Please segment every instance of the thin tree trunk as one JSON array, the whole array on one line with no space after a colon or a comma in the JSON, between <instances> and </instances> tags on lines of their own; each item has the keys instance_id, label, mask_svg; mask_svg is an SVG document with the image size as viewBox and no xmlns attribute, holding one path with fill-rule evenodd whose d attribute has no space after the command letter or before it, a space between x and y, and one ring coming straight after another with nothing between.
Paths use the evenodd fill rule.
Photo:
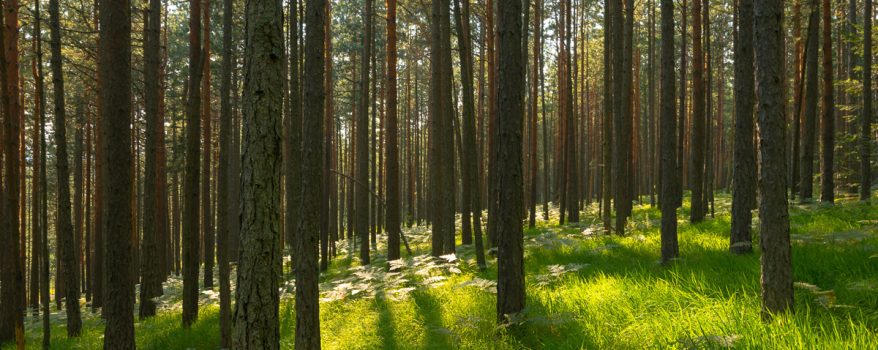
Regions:
<instances>
[{"instance_id":1,"label":"thin tree trunk","mask_svg":"<svg viewBox=\"0 0 878 350\"><path fill-rule=\"evenodd\" d=\"M819 8L817 0L810 0L811 14L809 18L808 36L805 57L805 69L806 73L805 86L805 115L803 129L802 151L800 165L800 201L809 203L812 199L813 187L813 171L815 151L817 119L818 86L817 82L818 76L818 65L817 56L818 52Z\"/></svg>"},{"instance_id":2,"label":"thin tree trunk","mask_svg":"<svg viewBox=\"0 0 878 350\"><path fill-rule=\"evenodd\" d=\"M356 137L356 179L359 184L353 184L355 191L355 232L360 241L360 260L363 265L368 265L370 261L369 242L370 235L369 224L369 170L369 104L370 92L369 80L372 43L372 0L365 0L363 48L361 57L360 76L360 98L358 106Z\"/></svg>"},{"instance_id":3,"label":"thin tree trunk","mask_svg":"<svg viewBox=\"0 0 878 350\"><path fill-rule=\"evenodd\" d=\"M524 110L523 88L525 71L521 56L522 16L521 1L505 1L498 4L498 68L499 73L498 86L498 116L502 116L502 122L498 123L499 132L498 149L495 153L499 178L497 186L499 197L497 225L498 241L498 291L497 311L498 323L505 324L515 314L523 310L525 303L523 236L521 220L523 206L522 195L522 130Z\"/></svg>"},{"instance_id":4,"label":"thin tree trunk","mask_svg":"<svg viewBox=\"0 0 878 350\"><path fill-rule=\"evenodd\" d=\"M865 0L865 13L867 14L864 18L864 50L863 73L863 109L861 117L861 125L859 139L860 158L861 162L860 171L860 200L868 201L871 197L871 133L872 111L872 66L872 8L872 0Z\"/></svg>"},{"instance_id":5,"label":"thin tree trunk","mask_svg":"<svg viewBox=\"0 0 878 350\"><path fill-rule=\"evenodd\" d=\"M679 250L677 238L677 219L676 214L677 208L673 201L677 187L678 178L670 175L675 173L677 165L677 153L675 132L676 126L676 119L674 59L674 41L669 39L674 38L674 7L673 0L661 0L661 57L661 118L660 122L661 130L661 167L663 174L661 184L662 213L661 226L661 242L662 262L666 263L679 256Z\"/></svg>"},{"instance_id":6,"label":"thin tree trunk","mask_svg":"<svg viewBox=\"0 0 878 350\"><path fill-rule=\"evenodd\" d=\"M186 115L186 149L184 186L184 197L182 241L183 247L183 305L182 316L184 328L189 328L198 317L198 285L200 240L199 201L199 178L201 111L201 96L202 56L201 37L201 0L190 0L189 19L189 73Z\"/></svg>"},{"instance_id":7,"label":"thin tree trunk","mask_svg":"<svg viewBox=\"0 0 878 350\"><path fill-rule=\"evenodd\" d=\"M316 203L325 195L322 182L323 170L320 166L324 149L323 129L325 92L323 87L324 75L324 49L326 12L327 6L325 0L308 0L306 6L308 10L304 18L308 31L304 48L306 57L303 69L303 86L304 92L302 180L309 185L303 187L303 203ZM321 208L315 205L302 205L301 229L295 240L295 268L297 272L296 285L296 315L295 348L300 349L320 349L319 297L317 255L317 235L321 227Z\"/></svg>"},{"instance_id":8,"label":"thin tree trunk","mask_svg":"<svg viewBox=\"0 0 878 350\"><path fill-rule=\"evenodd\" d=\"M823 55L822 68L823 76L822 103L823 107L821 125L822 162L821 175L821 202L830 203L834 202L834 168L835 122L834 89L832 59L832 27L831 2L828 0L822 0L823 9L822 13L823 19L823 38L822 42L823 46Z\"/></svg>"},{"instance_id":9,"label":"thin tree trunk","mask_svg":"<svg viewBox=\"0 0 878 350\"><path fill-rule=\"evenodd\" d=\"M756 207L756 151L753 137L754 133L754 117L753 112L755 91L753 52L753 0L738 0L738 6L735 14L739 27L735 39L734 66L735 72L734 82L735 94L734 157L732 203L732 213L730 243L730 252L734 254L742 254L752 252L751 226L752 220L751 210Z\"/></svg>"},{"instance_id":10,"label":"thin tree trunk","mask_svg":"<svg viewBox=\"0 0 878 350\"><path fill-rule=\"evenodd\" d=\"M53 128L55 132L56 160L56 171L58 187L57 194L58 205L57 212L56 234L61 244L59 248L63 269L64 290L63 294L66 300L67 330L68 337L77 337L81 331L82 323L80 316L79 301L80 296L79 283L79 269L73 229L71 218L70 187L70 180L66 133L66 117L62 60L61 49L59 0L50 0L49 5L50 18L51 56L50 64L52 69L54 97L54 112L55 118Z\"/></svg>"}]
</instances>

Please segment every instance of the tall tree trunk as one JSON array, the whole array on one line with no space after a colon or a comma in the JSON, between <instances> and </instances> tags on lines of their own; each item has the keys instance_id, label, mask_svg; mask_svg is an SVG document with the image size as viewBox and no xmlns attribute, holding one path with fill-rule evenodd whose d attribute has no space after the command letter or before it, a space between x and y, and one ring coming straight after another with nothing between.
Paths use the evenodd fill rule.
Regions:
<instances>
[{"instance_id":1,"label":"tall tree trunk","mask_svg":"<svg viewBox=\"0 0 878 350\"><path fill-rule=\"evenodd\" d=\"M793 7L793 35L796 41L795 43L794 62L795 70L794 85L794 104L793 108L794 112L791 130L792 128L790 163L791 167L790 172L790 196L794 199L798 192L799 175L800 145L802 118L804 77L805 71L803 64L804 58L804 51L801 33L801 0L795 0Z\"/></svg>"},{"instance_id":2,"label":"tall tree trunk","mask_svg":"<svg viewBox=\"0 0 878 350\"><path fill-rule=\"evenodd\" d=\"M184 187L184 203L182 223L183 265L183 307L182 314L183 326L188 329L198 317L198 303L199 291L198 280L200 255L199 184L200 139L201 119L201 78L202 74L201 19L201 0L190 0L189 19L189 75L187 84L186 131L186 149Z\"/></svg>"},{"instance_id":3,"label":"tall tree trunk","mask_svg":"<svg viewBox=\"0 0 878 350\"><path fill-rule=\"evenodd\" d=\"M299 55L297 23L297 0L290 0L289 5L288 23L289 45L289 108L285 122L284 129L286 134L284 138L285 155L287 156L284 163L285 192L285 202L286 214L284 224L286 245L292 246L299 228L297 220L301 218L301 193L303 185L301 181L301 162L302 152L301 148L302 132L301 128L302 122L302 114L299 85Z\"/></svg>"},{"instance_id":4,"label":"tall tree trunk","mask_svg":"<svg viewBox=\"0 0 878 350\"><path fill-rule=\"evenodd\" d=\"M231 301L229 257L234 254L230 249L229 235L230 227L229 217L237 217L231 206L229 190L239 185L239 179L232 175L230 170L233 141L232 134L238 131L232 128L231 87L233 60L232 30L234 4L232 0L223 0L223 14L222 63L220 87L220 110L219 151L219 166L217 192L217 255L219 275L220 299L220 313L219 317L221 340L221 346L225 348L231 347ZM295 0L290 2L295 5Z\"/></svg>"},{"instance_id":5,"label":"tall tree trunk","mask_svg":"<svg viewBox=\"0 0 878 350\"><path fill-rule=\"evenodd\" d=\"M673 201L678 208L682 208L684 188L686 178L685 170L685 155L684 148L686 137L686 127L688 112L686 99L687 95L687 36L688 28L687 24L688 12L687 0L682 0L681 17L682 17L681 30L680 71L679 114L680 112L677 134L677 168L676 175L678 176L676 196Z\"/></svg>"},{"instance_id":6,"label":"tall tree trunk","mask_svg":"<svg viewBox=\"0 0 878 350\"><path fill-rule=\"evenodd\" d=\"M387 22L387 44L386 48L387 66L387 100L386 133L386 162L385 166L387 186L386 193L386 226L388 241L388 249L387 256L388 260L400 259L400 204L399 165L397 107L397 43L396 10L397 4L396 0L386 0ZM469 96L472 100L472 91ZM468 208L465 202L464 209ZM466 91L463 98L466 99Z\"/></svg>"},{"instance_id":7,"label":"tall tree trunk","mask_svg":"<svg viewBox=\"0 0 878 350\"><path fill-rule=\"evenodd\" d=\"M214 247L215 243L211 195L211 173L213 152L212 147L212 130L211 77L211 57L210 20L210 0L202 0L203 31L202 38L203 49L201 70L202 78L201 100L202 136L201 143L202 147L201 186L201 223L202 227L204 276L203 287L209 289L213 287Z\"/></svg>"},{"instance_id":8,"label":"tall tree trunk","mask_svg":"<svg viewBox=\"0 0 878 350\"><path fill-rule=\"evenodd\" d=\"M473 69L470 18L470 0L454 0L455 18L458 34L458 46L460 50L463 103L462 128L462 141L463 149L461 163L463 202L463 211L472 211L472 228L474 232L477 265L481 268L485 268L485 260L482 234L480 188L478 177L478 167L476 154L472 151L476 149L475 103L473 93Z\"/></svg>"},{"instance_id":9,"label":"tall tree trunk","mask_svg":"<svg viewBox=\"0 0 878 350\"><path fill-rule=\"evenodd\" d=\"M132 262L132 242L129 234L132 230L132 180L131 129L132 103L131 80L131 8L128 0L116 1L100 0L100 42L98 66L102 76L101 101L104 107L101 132L104 136L105 190L106 209L103 224L105 232L112 233L107 235L105 244L106 250L105 270L107 286L106 295L104 310L106 325L104 336L104 347L115 349L133 349L135 345L133 318L134 290Z\"/></svg>"},{"instance_id":10,"label":"tall tree trunk","mask_svg":"<svg viewBox=\"0 0 878 350\"><path fill-rule=\"evenodd\" d=\"M79 300L80 296L78 254L75 244L71 215L69 162L68 161L66 133L66 117L60 31L59 0L49 0L51 51L51 64L54 95L54 124L56 153L57 197L58 202L57 213L56 234L59 238L60 245L59 250L63 267L64 295L66 300L67 330L68 337L77 337L81 330L82 322L80 317Z\"/></svg>"},{"instance_id":11,"label":"tall tree trunk","mask_svg":"<svg viewBox=\"0 0 878 350\"><path fill-rule=\"evenodd\" d=\"M785 125L783 102L782 63L783 59L782 30L783 11L782 0L763 0L754 2L754 35L756 66L758 110L758 119L760 134L760 162L759 189L761 194L759 202L759 213L762 251L761 268L762 309L764 317L784 312L792 307L793 299L791 254L789 217L787 203L783 137Z\"/></svg>"},{"instance_id":12,"label":"tall tree trunk","mask_svg":"<svg viewBox=\"0 0 878 350\"><path fill-rule=\"evenodd\" d=\"M14 339L22 348L24 343L23 334L24 278L21 267L19 239L21 234L19 224L19 167L20 161L18 151L20 146L18 137L21 126L17 117L20 107L18 78L17 37L13 34L17 33L18 2L14 0L4 0L6 6L0 6L0 16L5 17L5 23L0 18L0 51L4 52L0 56L0 96L7 98L2 104L5 129L5 175L4 204L1 208L7 211L3 214L4 250L0 280L3 286L0 290L0 343Z\"/></svg>"},{"instance_id":13,"label":"tall tree trunk","mask_svg":"<svg viewBox=\"0 0 878 350\"><path fill-rule=\"evenodd\" d=\"M498 4L498 63L499 68L498 91L498 116L503 116L498 126L499 130L498 149L495 153L499 175L497 224L498 242L498 291L497 311L498 323L506 323L511 316L523 310L525 303L523 236L521 220L523 206L522 157L522 132L524 109L523 89L525 71L521 56L522 16L521 1L503 1Z\"/></svg>"},{"instance_id":14,"label":"tall tree trunk","mask_svg":"<svg viewBox=\"0 0 878 350\"><path fill-rule=\"evenodd\" d=\"M361 57L360 76L360 98L358 106L356 137L356 183L354 184L356 205L354 209L355 221L355 232L360 241L360 259L362 264L366 265L370 263L369 248L369 201L371 195L369 191L369 133L368 129L369 123L369 105L370 91L369 80L372 44L372 0L365 0L363 48Z\"/></svg>"},{"instance_id":15,"label":"tall tree trunk","mask_svg":"<svg viewBox=\"0 0 878 350\"><path fill-rule=\"evenodd\" d=\"M860 174L860 199L866 201L871 198L871 133L872 111L872 66L872 15L872 0L865 0L865 5L864 30L863 91L863 108L861 116L861 128L859 137L860 161L861 159Z\"/></svg>"},{"instance_id":16,"label":"tall tree trunk","mask_svg":"<svg viewBox=\"0 0 878 350\"><path fill-rule=\"evenodd\" d=\"M661 226L661 242L662 262L666 263L679 256L679 250L677 238L677 219L676 215L677 207L673 204L678 179L674 174L677 166L676 129L676 112L674 58L674 40L669 40L674 37L674 7L673 0L661 0L661 57L661 118L660 122L661 130L661 172L666 175L661 177L661 192L660 197L662 201L661 209L662 213Z\"/></svg>"},{"instance_id":17,"label":"tall tree trunk","mask_svg":"<svg viewBox=\"0 0 878 350\"><path fill-rule=\"evenodd\" d=\"M40 169L43 165L42 152L41 148L42 122L43 113L39 102L43 92L41 78L37 72L36 56L32 61L32 74L36 82L34 92L34 112L33 143L32 147L33 151L32 178L31 182L32 188L32 231L31 264L29 304L33 311L34 317L39 315L41 283L47 283L41 281L41 262L44 258L41 254L42 240L41 195L43 184L40 180ZM41 55L38 35L40 26L39 16L35 15L34 23L34 49L35 55ZM39 15L39 2L35 2L35 13Z\"/></svg>"},{"instance_id":18,"label":"tall tree trunk","mask_svg":"<svg viewBox=\"0 0 878 350\"><path fill-rule=\"evenodd\" d=\"M296 237L295 244L296 256L294 261L297 274L296 283L296 316L295 347L299 349L319 349L320 345L318 268L317 261L317 245L318 233L321 228L321 216L326 214L317 205L304 205L304 203L316 203L325 195L322 180L323 170L321 164L324 148L323 132L325 91L323 86L324 76L324 40L327 16L326 12L327 8L325 0L308 0L306 6L307 10L304 20L308 30L304 48L305 54L305 63L303 69L304 110L303 127L303 147L302 180L309 185L303 187L301 230Z\"/></svg>"},{"instance_id":19,"label":"tall tree trunk","mask_svg":"<svg viewBox=\"0 0 878 350\"><path fill-rule=\"evenodd\" d=\"M834 202L834 168L835 122L834 89L832 59L832 27L831 2L828 0L822 0L823 9L822 13L823 21L823 38L822 43L823 59L822 63L823 67L822 111L821 130L822 151L821 184L821 202L830 203Z\"/></svg>"},{"instance_id":20,"label":"tall tree trunk","mask_svg":"<svg viewBox=\"0 0 878 350\"><path fill-rule=\"evenodd\" d=\"M692 192L690 218L691 222L701 222L705 216L704 195L704 182L705 150L705 103L704 80L704 58L702 36L702 13L701 0L693 0L692 29L693 51L693 89L693 111L692 116L691 145L692 165L690 169L690 175Z\"/></svg>"},{"instance_id":21,"label":"tall tree trunk","mask_svg":"<svg viewBox=\"0 0 878 350\"><path fill-rule=\"evenodd\" d=\"M735 37L734 66L734 80L735 96L734 155L731 232L730 237L730 252L737 254L748 253L752 251L751 227L752 217L751 211L756 207L756 151L753 137L754 133L754 117L753 112L755 91L753 52L753 0L738 0L738 6L735 15L738 22L739 28Z\"/></svg>"},{"instance_id":22,"label":"tall tree trunk","mask_svg":"<svg viewBox=\"0 0 878 350\"><path fill-rule=\"evenodd\" d=\"M162 295L161 274L159 260L164 258L159 255L159 204L161 199L158 178L165 175L159 172L159 161L158 157L159 149L164 144L159 144L159 124L163 123L160 110L161 106L159 88L160 50L161 6L160 0L150 0L149 9L145 11L144 40L144 78L145 88L146 150L145 159L143 241L142 246L140 302L139 317L144 318L154 316L156 312L155 298Z\"/></svg>"},{"instance_id":23,"label":"tall tree trunk","mask_svg":"<svg viewBox=\"0 0 878 350\"><path fill-rule=\"evenodd\" d=\"M431 16L431 84L430 159L430 182L431 220L433 227L432 254L436 256L455 252L454 230L453 167L453 150L454 140L452 124L453 116L451 97L451 76L450 17L448 0L433 0Z\"/></svg>"},{"instance_id":24,"label":"tall tree trunk","mask_svg":"<svg viewBox=\"0 0 878 350\"><path fill-rule=\"evenodd\" d=\"M576 160L577 154L577 114L575 113L574 102L576 96L573 85L573 71L576 63L572 58L570 52L571 43L575 42L573 35L572 2L568 0L565 9L567 14L561 14L567 18L564 22L568 28L565 29L566 41L564 47L566 52L565 56L567 68L563 77L564 81L566 99L563 107L566 111L566 132L565 141L566 163L567 173L566 196L567 222L579 222L579 197L580 199L578 168ZM527 63L523 62L520 64L524 65ZM522 36L527 36L523 32Z\"/></svg>"},{"instance_id":25,"label":"tall tree trunk","mask_svg":"<svg viewBox=\"0 0 878 350\"><path fill-rule=\"evenodd\" d=\"M802 151L800 165L800 201L809 203L812 199L813 187L813 180L817 119L818 86L817 82L818 76L818 65L817 56L818 52L819 8L817 0L810 0L811 14L809 18L808 37L806 42L805 63L805 113L803 128Z\"/></svg>"},{"instance_id":26,"label":"tall tree trunk","mask_svg":"<svg viewBox=\"0 0 878 350\"><path fill-rule=\"evenodd\" d=\"M243 198L241 216L241 247L236 294L236 306L232 348L279 349L279 288L282 265L280 241L280 231L281 119L283 106L284 64L283 30L282 26L283 10L280 2L256 1L246 3L246 43L244 57L243 135L242 172L248 175L242 177L241 185ZM319 178L308 182L310 186L323 190ZM309 271L303 268L297 280L307 278ZM318 161L312 168L320 175L320 166ZM317 232L308 226L303 232ZM319 222L319 215L308 216ZM323 79L314 79L319 87Z\"/></svg>"},{"instance_id":27,"label":"tall tree trunk","mask_svg":"<svg viewBox=\"0 0 878 350\"><path fill-rule=\"evenodd\" d=\"M616 196L611 185L614 171L612 143L613 133L613 123L615 119L615 109L616 105L615 98L615 71L613 58L615 47L611 45L611 32L614 28L615 14L613 7L617 0L604 0L604 19L603 23L605 28L603 35L603 47L604 89L603 94L604 106L601 135L602 150L601 185L601 196L602 200L601 209L604 230L608 233L612 232L611 213L611 197Z\"/></svg>"}]
</instances>

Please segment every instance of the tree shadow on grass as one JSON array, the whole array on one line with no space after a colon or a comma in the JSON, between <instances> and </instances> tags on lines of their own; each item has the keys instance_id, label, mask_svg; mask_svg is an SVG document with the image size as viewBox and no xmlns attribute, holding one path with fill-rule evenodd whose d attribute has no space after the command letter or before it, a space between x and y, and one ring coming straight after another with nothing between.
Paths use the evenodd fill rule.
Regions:
<instances>
[{"instance_id":1,"label":"tree shadow on grass","mask_svg":"<svg viewBox=\"0 0 878 350\"><path fill-rule=\"evenodd\" d=\"M378 325L377 333L381 340L383 349L394 350L400 348L396 336L396 332L394 322L394 316L387 303L386 297L383 291L376 294L375 303L378 313Z\"/></svg>"},{"instance_id":2,"label":"tree shadow on grass","mask_svg":"<svg viewBox=\"0 0 878 350\"><path fill-rule=\"evenodd\" d=\"M415 291L410 294L417 308L417 315L424 327L425 335L425 343L423 348L428 349L446 349L453 348L453 333L447 328L443 326L442 315L441 302L427 291Z\"/></svg>"}]
</instances>

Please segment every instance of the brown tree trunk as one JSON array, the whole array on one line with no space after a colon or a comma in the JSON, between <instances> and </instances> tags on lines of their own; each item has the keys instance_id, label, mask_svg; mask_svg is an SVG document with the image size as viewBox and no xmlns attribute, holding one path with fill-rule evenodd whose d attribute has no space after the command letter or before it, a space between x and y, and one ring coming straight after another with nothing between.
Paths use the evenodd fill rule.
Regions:
<instances>
[{"instance_id":1,"label":"brown tree trunk","mask_svg":"<svg viewBox=\"0 0 878 350\"><path fill-rule=\"evenodd\" d=\"M822 66L823 79L822 96L821 145L822 145L821 180L821 201L825 203L834 203L834 167L835 123L834 89L832 59L832 28L831 1L823 0L822 18L823 30L822 50L823 55Z\"/></svg>"},{"instance_id":2,"label":"brown tree trunk","mask_svg":"<svg viewBox=\"0 0 878 350\"><path fill-rule=\"evenodd\" d=\"M762 251L761 268L762 309L764 317L787 311L793 304L792 272L789 217L787 205L783 136L785 123L782 96L783 92L782 74L783 46L782 27L783 11L782 0L762 0L754 2L754 35L757 85L757 98L759 102L758 119L760 135L760 160L759 187L760 191L759 212Z\"/></svg>"},{"instance_id":3,"label":"brown tree trunk","mask_svg":"<svg viewBox=\"0 0 878 350\"><path fill-rule=\"evenodd\" d=\"M188 329L198 317L198 285L200 240L199 219L199 176L201 113L201 79L202 73L201 14L201 0L190 0L189 19L189 73L186 118L186 148L183 208L182 222L183 266L183 308L182 312L183 326Z\"/></svg>"},{"instance_id":4,"label":"brown tree trunk","mask_svg":"<svg viewBox=\"0 0 878 350\"><path fill-rule=\"evenodd\" d=\"M364 25L363 48L361 57L360 76L360 98L358 106L356 137L356 183L353 184L355 196L355 206L354 210L355 224L354 231L360 242L360 260L363 265L368 265L370 261L369 250L369 201L370 197L369 186L369 134L368 130L369 122L369 107L370 89L369 82L372 42L372 0L366 0L364 11Z\"/></svg>"},{"instance_id":5,"label":"brown tree trunk","mask_svg":"<svg viewBox=\"0 0 878 350\"><path fill-rule=\"evenodd\" d=\"M241 239L242 243L236 287L236 305L232 348L265 349L279 349L279 288L282 265L280 241L280 230L281 120L283 104L284 66L283 30L282 25L283 11L280 2L248 2L245 9L247 26L244 58L243 135L242 172L248 175L242 177L241 185L243 198L241 216ZM307 182L312 186L322 190L319 179ZM300 280L309 276L305 270L298 270ZM307 226L302 232L317 232ZM319 162L312 167L320 174ZM315 79L319 87L323 79ZM309 217L319 221L319 215Z\"/></svg>"},{"instance_id":6,"label":"brown tree trunk","mask_svg":"<svg viewBox=\"0 0 878 350\"><path fill-rule=\"evenodd\" d=\"M704 79L704 57L702 37L702 11L701 0L693 0L693 23L692 29L693 51L693 72L692 76L693 104L691 139L690 146L692 158L692 164L690 170L690 175L692 192L690 218L691 223L703 221L706 212L704 204L704 189L705 143L705 102Z\"/></svg>"},{"instance_id":7,"label":"brown tree trunk","mask_svg":"<svg viewBox=\"0 0 878 350\"><path fill-rule=\"evenodd\" d=\"M144 73L145 93L146 145L144 187L144 210L141 270L140 305L139 315L141 319L154 316L156 312L156 306L153 299L163 294L161 282L160 259L158 246L159 242L159 211L160 193L158 179L165 174L159 172L159 161L158 157L159 149L164 144L159 144L159 124L163 123L160 110L159 75L160 64L159 57L160 52L161 2L157 0L150 0L149 9L145 11L144 40Z\"/></svg>"},{"instance_id":8,"label":"brown tree trunk","mask_svg":"<svg viewBox=\"0 0 878 350\"><path fill-rule=\"evenodd\" d=\"M386 48L387 66L387 99L386 140L386 175L387 179L386 200L386 226L388 237L388 251L387 256L388 260L400 259L400 208L399 177L400 173L399 164L399 154L397 142L398 138L397 105L397 43L396 10L397 4L396 0L386 0L387 22L387 44ZM470 90L470 100L472 95Z\"/></svg>"},{"instance_id":9,"label":"brown tree trunk","mask_svg":"<svg viewBox=\"0 0 878 350\"><path fill-rule=\"evenodd\" d=\"M302 180L309 185L303 187L302 203L317 203L325 196L321 163L323 159L324 145L323 133L325 92L323 84L324 78L324 45L327 14L326 0L308 0L306 6L308 10L304 18L308 33L305 39L305 61L303 69L303 147ZM299 349L320 349L319 297L317 253L318 233L321 229L321 216L325 214L318 205L302 205L301 229L295 240L296 298L295 306L296 316L295 347Z\"/></svg>"},{"instance_id":10,"label":"brown tree trunk","mask_svg":"<svg viewBox=\"0 0 878 350\"><path fill-rule=\"evenodd\" d=\"M525 69L523 65L521 52L522 22L522 5L520 1L505 1L498 3L498 102L499 109L498 114L502 119L498 126L499 130L498 148L493 156L497 157L497 169L499 174L498 193L497 231L498 235L498 291L497 311L498 323L505 324L515 314L523 310L525 301L523 234L521 220L523 206L522 157L522 132L524 109L523 89Z\"/></svg>"},{"instance_id":11,"label":"brown tree trunk","mask_svg":"<svg viewBox=\"0 0 878 350\"><path fill-rule=\"evenodd\" d=\"M818 83L818 65L817 56L818 52L819 8L817 0L810 0L811 12L809 19L808 36L806 44L805 61L805 115L803 126L802 152L800 163L800 175L799 194L801 202L811 202L813 192L813 179L817 121Z\"/></svg>"},{"instance_id":12,"label":"brown tree trunk","mask_svg":"<svg viewBox=\"0 0 878 350\"><path fill-rule=\"evenodd\" d=\"M4 197L2 230L4 235L1 239L5 242L0 277L3 286L0 290L0 343L13 340L22 347L24 343L23 333L24 278L21 266L19 241L21 233L19 223L19 199L20 194L19 171L19 135L21 127L19 123L20 103L19 97L17 45L18 4L17 0L4 0L6 6L0 6L0 12L6 21L0 20L0 51L4 51L0 56L0 96L7 98L2 104L5 128L4 141L5 148L4 181L6 185L3 193Z\"/></svg>"},{"instance_id":13,"label":"brown tree trunk","mask_svg":"<svg viewBox=\"0 0 878 350\"><path fill-rule=\"evenodd\" d=\"M754 77L753 34L753 0L739 0L735 15L739 25L735 38L734 67L734 82L735 94L734 157L731 230L730 239L730 252L734 254L740 254L752 252L751 227L752 217L751 211L756 207L756 153L754 136L754 114L753 116L755 85Z\"/></svg>"},{"instance_id":14,"label":"brown tree trunk","mask_svg":"<svg viewBox=\"0 0 878 350\"><path fill-rule=\"evenodd\" d=\"M132 242L129 234L132 230L132 190L133 168L131 151L131 127L132 105L131 82L131 9L128 0L116 1L100 0L100 39L98 68L101 72L101 102L104 107L101 132L105 141L103 145L106 209L103 223L104 231L110 233L105 241L106 253L105 268L107 287L105 304L103 309L107 325L104 334L104 347L115 349L133 349L135 345L133 318L134 290L132 262Z\"/></svg>"},{"instance_id":15,"label":"brown tree trunk","mask_svg":"<svg viewBox=\"0 0 878 350\"><path fill-rule=\"evenodd\" d=\"M872 15L866 15L864 18L864 38L863 85L863 109L861 117L861 125L859 139L860 161L861 159L860 174L860 199L866 201L871 198L871 135L872 109L872 86L871 82L872 66ZM865 0L865 13L872 14L872 0Z\"/></svg>"},{"instance_id":16,"label":"brown tree trunk","mask_svg":"<svg viewBox=\"0 0 878 350\"><path fill-rule=\"evenodd\" d=\"M203 256L204 276L203 287L210 290L213 286L213 275L215 243L211 195L211 176L213 149L211 89L211 57L210 20L210 0L202 0L202 31L203 29L202 40L203 49L201 70L202 74L201 85L202 83L201 96L202 139L201 143L202 149L201 184L201 228L203 243Z\"/></svg>"},{"instance_id":17,"label":"brown tree trunk","mask_svg":"<svg viewBox=\"0 0 878 350\"><path fill-rule=\"evenodd\" d=\"M661 110L660 115L661 137L661 172L666 175L661 177L661 210L662 214L661 225L661 244L662 262L666 263L679 256L679 250L677 236L677 208L674 202L678 178L674 176L677 165L677 152L675 132L676 122L674 55L674 40L666 40L674 37L674 7L673 0L661 0L661 33L662 37L661 46Z\"/></svg>"},{"instance_id":18,"label":"brown tree trunk","mask_svg":"<svg viewBox=\"0 0 878 350\"><path fill-rule=\"evenodd\" d=\"M54 96L54 114L55 118L53 128L55 132L57 189L57 196L58 204L57 213L56 234L60 243L59 250L63 267L64 290L63 295L66 300L67 330L68 337L77 337L81 330L79 277L78 254L74 240L74 233L71 219L70 180L66 133L66 117L60 31L60 17L58 0L49 0L51 50L51 64Z\"/></svg>"},{"instance_id":19,"label":"brown tree trunk","mask_svg":"<svg viewBox=\"0 0 878 350\"><path fill-rule=\"evenodd\" d=\"M463 211L472 211L472 228L474 232L477 265L482 269L485 265L485 260L482 233L480 186L478 178L478 164L476 153L472 151L476 149L475 103L473 97L473 72L472 49L470 18L470 0L455 0L455 17L458 33L458 45L460 49L463 99L462 132L462 144L465 151L462 153L461 165L463 200Z\"/></svg>"},{"instance_id":20,"label":"brown tree trunk","mask_svg":"<svg viewBox=\"0 0 878 350\"><path fill-rule=\"evenodd\" d=\"M231 87L231 76L233 64L232 28L233 18L233 0L223 0L223 9L222 65L220 87L220 97L221 101L219 140L219 166L217 192L217 255L219 275L220 299L220 313L219 317L221 340L221 347L226 348L231 347L231 301L230 278L229 256L233 254L229 246L229 235L230 217L237 217L230 206L229 189L239 185L239 179L233 176L230 171L232 136L238 130L232 128Z\"/></svg>"}]
</instances>

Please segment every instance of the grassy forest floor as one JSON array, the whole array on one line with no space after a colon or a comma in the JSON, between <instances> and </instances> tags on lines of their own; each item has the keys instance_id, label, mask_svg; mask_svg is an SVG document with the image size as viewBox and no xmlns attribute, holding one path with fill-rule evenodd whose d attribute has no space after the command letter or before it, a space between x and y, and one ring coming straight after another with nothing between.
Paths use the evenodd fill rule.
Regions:
<instances>
[{"instance_id":1,"label":"grassy forest floor","mask_svg":"<svg viewBox=\"0 0 878 350\"><path fill-rule=\"evenodd\" d=\"M759 254L733 256L727 253L730 205L728 195L718 196L714 216L699 224L689 225L685 209L678 214L681 258L669 266L659 265L659 210L648 205L636 206L627 237L601 235L596 206L590 206L582 224L558 226L556 209L550 222L538 221L537 228L525 230L527 297L527 310L514 318L514 326L499 329L495 324L496 259L489 258L489 269L480 272L476 267L472 248L459 245L457 257L429 258L429 230L420 226L404 231L416 253L388 271L383 253L377 253L372 267L361 267L350 257L346 243L339 244L339 254L327 273L321 275L321 330L325 349L495 348L500 349L539 348L549 349L602 348L829 348L878 349L878 206L869 206L850 200L841 200L835 206L807 205L791 207L796 312L763 324L760 317ZM199 321L189 331L180 328L181 281L172 278L166 285L160 316L135 323L139 349L216 349L219 343L218 291L203 291ZM103 326L99 316L84 311L84 331L81 339L67 340L63 327L63 311L52 315L52 348L100 349ZM293 348L293 284L290 279L283 287L281 314L282 348ZM39 347L41 334L40 321L29 316L26 322L29 347Z\"/></svg>"}]
</instances>

